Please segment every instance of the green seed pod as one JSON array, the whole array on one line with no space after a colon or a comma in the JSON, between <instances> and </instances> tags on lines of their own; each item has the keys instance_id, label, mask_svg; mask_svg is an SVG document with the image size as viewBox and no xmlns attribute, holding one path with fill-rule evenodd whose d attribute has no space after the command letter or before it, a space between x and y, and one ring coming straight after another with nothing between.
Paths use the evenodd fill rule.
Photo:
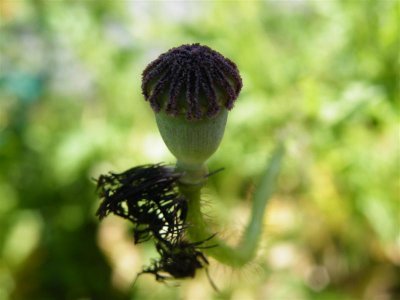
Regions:
<instances>
[{"instance_id":1,"label":"green seed pod","mask_svg":"<svg viewBox=\"0 0 400 300\"><path fill-rule=\"evenodd\" d=\"M209 47L195 44L173 48L160 56L146 67L142 76L142 91L145 98L151 105L155 113L158 127L162 137L168 148L177 159L177 166L188 173L185 180L192 181L191 177L200 179L199 173L205 175L207 171L204 163L217 149L222 139L227 119L227 110L232 109L242 87L242 81L237 68L234 63Z\"/></svg>"},{"instance_id":2,"label":"green seed pod","mask_svg":"<svg viewBox=\"0 0 400 300\"><path fill-rule=\"evenodd\" d=\"M218 148L223 136L227 119L227 111L225 108L212 119L195 120L189 121L182 115L174 117L162 112L156 114L156 119L159 130L164 141L168 148L178 161L177 167L192 173L196 173L191 175L196 178L203 177L198 175L204 175L208 172L203 164Z\"/></svg>"}]
</instances>

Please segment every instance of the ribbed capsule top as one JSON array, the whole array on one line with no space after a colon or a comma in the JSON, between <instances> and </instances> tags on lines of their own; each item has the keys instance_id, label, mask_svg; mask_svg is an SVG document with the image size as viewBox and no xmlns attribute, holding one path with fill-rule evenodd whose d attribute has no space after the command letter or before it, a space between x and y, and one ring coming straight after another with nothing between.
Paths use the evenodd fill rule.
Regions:
<instances>
[{"instance_id":1,"label":"ribbed capsule top","mask_svg":"<svg viewBox=\"0 0 400 300\"><path fill-rule=\"evenodd\" d=\"M142 92L146 100L150 102L151 106L156 113L163 109L167 114L175 116L181 114L185 114L187 119L192 120L198 120L206 117L211 118L215 116L224 107L229 110L233 108L234 103L238 96L242 87L242 80L236 65L231 61L219 53L206 46L198 44L189 44L173 48L161 55L147 66L143 72L142 77Z\"/></svg>"}]
</instances>

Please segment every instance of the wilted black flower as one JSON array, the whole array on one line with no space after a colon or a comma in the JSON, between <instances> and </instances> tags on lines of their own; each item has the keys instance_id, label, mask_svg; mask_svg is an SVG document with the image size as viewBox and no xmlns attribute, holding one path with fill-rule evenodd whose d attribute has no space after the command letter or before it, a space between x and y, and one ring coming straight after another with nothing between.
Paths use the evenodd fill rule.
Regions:
<instances>
[{"instance_id":1,"label":"wilted black flower","mask_svg":"<svg viewBox=\"0 0 400 300\"><path fill-rule=\"evenodd\" d=\"M96 215L101 219L111 213L131 221L134 225L134 239L136 244L152 239L160 256L159 260L155 261L150 267L146 268L139 274L150 273L154 274L159 282L171 277L178 279L195 276L196 270L207 266L208 262L203 253L199 250L205 241L190 243L185 238L187 207L187 201L179 192L177 182L181 175L174 168L159 164L138 166L121 173L110 173L99 177L97 181L97 188L102 201Z\"/></svg>"},{"instance_id":2,"label":"wilted black flower","mask_svg":"<svg viewBox=\"0 0 400 300\"><path fill-rule=\"evenodd\" d=\"M139 275L146 273L154 274L157 281L162 281L173 278L176 279L188 278L189 277L193 278L197 270L208 266L209 262L205 256L200 250L200 248L209 248L215 246L202 247L201 245L213 237L214 235L205 240L192 243L188 242L182 237L172 243L164 242L161 241L156 244L156 248L161 257L160 259L156 261L149 267L144 269Z\"/></svg>"},{"instance_id":3,"label":"wilted black flower","mask_svg":"<svg viewBox=\"0 0 400 300\"><path fill-rule=\"evenodd\" d=\"M145 99L149 101L154 111L157 112L163 110L170 115L186 114L187 119L201 119L203 116L212 117L218 113L222 107L232 110L234 102L238 96L242 86L242 81L238 69L234 63L217 52L208 47L197 44L191 44L173 48L161 55L154 61L147 66L142 75L142 91Z\"/></svg>"},{"instance_id":4,"label":"wilted black flower","mask_svg":"<svg viewBox=\"0 0 400 300\"><path fill-rule=\"evenodd\" d=\"M97 181L97 186L102 202L97 212L97 216L101 219L111 213L131 221L134 225L134 233L135 243L139 243L147 240L154 236L162 240L169 240L178 236L180 231L184 230L184 222L186 218L187 203L183 196L178 192L177 183L180 174L176 172L174 168L158 164L155 165L145 165L132 168L120 174L112 173L105 175L101 175Z\"/></svg>"}]
</instances>

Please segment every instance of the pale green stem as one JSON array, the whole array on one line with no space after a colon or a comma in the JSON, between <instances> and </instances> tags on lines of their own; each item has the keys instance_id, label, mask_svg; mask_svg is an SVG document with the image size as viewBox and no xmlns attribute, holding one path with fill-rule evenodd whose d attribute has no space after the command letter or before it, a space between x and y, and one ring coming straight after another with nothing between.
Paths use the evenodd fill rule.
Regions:
<instances>
[{"instance_id":1,"label":"pale green stem","mask_svg":"<svg viewBox=\"0 0 400 300\"><path fill-rule=\"evenodd\" d=\"M222 263L232 266L238 267L242 266L250 261L254 258L262 232L263 226L263 222L266 205L274 190L276 180L278 176L284 151L283 146L279 146L274 152L260 181L256 188L253 199L252 213L248 224L239 244L235 247L228 245L216 236L204 244L204 246L218 245L204 250L206 253ZM206 223L201 212L201 189L204 184L204 178L199 178L199 184L191 184L184 180L180 185L180 190L188 200L188 214L187 218L189 225L188 232L193 242L205 240L214 234Z\"/></svg>"}]
</instances>

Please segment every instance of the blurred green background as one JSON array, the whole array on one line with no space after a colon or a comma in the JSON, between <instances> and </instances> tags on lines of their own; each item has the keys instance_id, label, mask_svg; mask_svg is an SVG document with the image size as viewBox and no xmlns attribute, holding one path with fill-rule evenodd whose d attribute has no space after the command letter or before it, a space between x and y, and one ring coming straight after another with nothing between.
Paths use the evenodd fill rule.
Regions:
<instances>
[{"instance_id":1,"label":"blurred green background","mask_svg":"<svg viewBox=\"0 0 400 300\"><path fill-rule=\"evenodd\" d=\"M399 172L400 168L399 97L399 31L400 9L398 1L208 1L201 2L89 1L32 1L0 0L0 299L270 299L274 300L329 299L400 299ZM222 294L214 293L203 271L193 280L182 281L179 287L157 283L151 275L143 275L132 289L135 275L157 255L149 244L134 246L128 223L111 216L101 223L94 216L98 203L92 178L109 171L121 171L140 163L173 162L157 131L152 111L141 95L141 72L149 62L173 46L195 42L205 44L235 61L242 74L244 87L234 110L230 113L225 137L219 150L210 161L210 170L225 167L225 171L211 177L205 192L206 209L215 230L232 242L243 230L249 215L251 193L268 156L279 140L285 140L287 151L276 191L267 209L263 239L256 260L240 270L234 270L211 260L210 273Z\"/></svg>"}]
</instances>

